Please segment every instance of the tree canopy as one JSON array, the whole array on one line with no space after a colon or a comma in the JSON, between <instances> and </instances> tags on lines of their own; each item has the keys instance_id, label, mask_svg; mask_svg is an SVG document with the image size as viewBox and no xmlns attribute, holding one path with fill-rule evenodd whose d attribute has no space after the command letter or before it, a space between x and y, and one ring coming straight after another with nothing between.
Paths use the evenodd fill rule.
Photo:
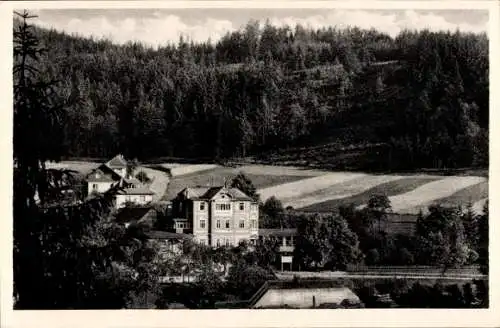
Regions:
<instances>
[{"instance_id":1,"label":"tree canopy","mask_svg":"<svg viewBox=\"0 0 500 328\"><path fill-rule=\"evenodd\" d=\"M251 21L245 28L229 33L216 43L179 41L178 45L162 45L157 50L135 42L119 46L109 41L70 36L56 31L37 28L33 32L46 49L36 66L42 76L62 82L53 87L61 98L69 102L58 119L65 123L61 129L49 129L49 125L44 125L46 136L64 133L62 157L108 157L120 152L129 158L181 157L210 160L242 156L258 156L292 148L334 142L334 152L344 152L346 147L365 147L367 158L356 157L342 165L347 167L404 169L422 167L442 168L488 165L488 40L485 34L415 31L404 31L394 38L374 30L325 28L320 29L280 27L267 23L263 28ZM331 159L325 151L316 153L302 153L300 158L327 165ZM48 138L41 138L47 141L45 150L55 152Z\"/></svg>"}]
</instances>

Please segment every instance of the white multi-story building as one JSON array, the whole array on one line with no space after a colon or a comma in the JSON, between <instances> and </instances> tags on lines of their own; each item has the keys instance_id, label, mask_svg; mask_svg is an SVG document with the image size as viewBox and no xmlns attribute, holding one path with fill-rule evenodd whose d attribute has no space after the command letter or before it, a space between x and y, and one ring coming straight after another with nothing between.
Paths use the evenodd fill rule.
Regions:
<instances>
[{"instance_id":1,"label":"white multi-story building","mask_svg":"<svg viewBox=\"0 0 500 328\"><path fill-rule=\"evenodd\" d=\"M257 202L237 188L220 186L218 187L189 187L179 192L176 198L172 200L172 209L174 229L179 233L191 233L197 242L215 247L224 246L236 246L239 242L245 240L253 244L258 238L258 226L259 210Z\"/></svg>"}]
</instances>

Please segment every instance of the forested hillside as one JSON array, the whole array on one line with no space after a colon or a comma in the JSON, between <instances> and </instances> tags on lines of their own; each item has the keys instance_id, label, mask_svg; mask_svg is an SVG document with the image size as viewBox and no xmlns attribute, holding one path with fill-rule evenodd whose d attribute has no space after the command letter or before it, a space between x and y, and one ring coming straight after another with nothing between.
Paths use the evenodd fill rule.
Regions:
<instances>
[{"instance_id":1,"label":"forested hillside","mask_svg":"<svg viewBox=\"0 0 500 328\"><path fill-rule=\"evenodd\" d=\"M46 51L38 65L45 78L59 80L56 93L65 106L64 128L65 152L68 157L110 157L118 152L144 160L159 157L178 157L209 160L274 154L276 158L288 156L300 146L319 151L301 152L305 163L331 164L339 153L355 150L355 155L343 166L365 169L451 168L455 167L488 166L488 36L459 33L403 32L395 38L372 30L330 28L318 30L302 28L275 27L267 23L259 30L257 22L250 22L245 28L227 35L217 43L192 43L181 39L178 44L152 49L136 43L120 46L104 40L94 40L41 29L35 31Z\"/></svg>"}]
</instances>

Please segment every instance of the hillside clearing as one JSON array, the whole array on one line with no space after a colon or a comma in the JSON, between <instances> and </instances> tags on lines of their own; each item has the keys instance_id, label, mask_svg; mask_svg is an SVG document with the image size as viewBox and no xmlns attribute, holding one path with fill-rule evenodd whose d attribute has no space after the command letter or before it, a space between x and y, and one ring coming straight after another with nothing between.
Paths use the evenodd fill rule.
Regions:
<instances>
[{"instance_id":1,"label":"hillside clearing","mask_svg":"<svg viewBox=\"0 0 500 328\"><path fill-rule=\"evenodd\" d=\"M227 181L235 177L239 172L243 172L252 182L256 188L265 188L276 185L282 185L291 182L308 178L307 172L305 175L286 174L278 175L274 175L270 173L265 173L266 171L258 166L247 166L234 168L218 166L211 169L173 177L170 181L164 199L169 200L173 198L182 190L187 187L200 186L215 186L222 185ZM283 172L294 173L305 172L307 171L291 170L284 169ZM264 200L268 198L261 198Z\"/></svg>"},{"instance_id":2,"label":"hillside clearing","mask_svg":"<svg viewBox=\"0 0 500 328\"><path fill-rule=\"evenodd\" d=\"M320 176L325 175L331 172L319 170L303 168L299 167L291 166L284 166L262 165L244 165L237 168L237 170L244 172L246 174L259 175L290 176L309 177Z\"/></svg>"},{"instance_id":3,"label":"hillside clearing","mask_svg":"<svg viewBox=\"0 0 500 328\"><path fill-rule=\"evenodd\" d=\"M456 207L460 206L464 208L470 204L473 206L473 210L477 213L482 213L483 207L485 202L488 198L488 181L485 181L460 190L447 197L437 199L411 208L405 209L408 213L417 213L421 210L424 214L428 212L428 207L434 204L439 204L443 206L452 207Z\"/></svg>"},{"instance_id":4,"label":"hillside clearing","mask_svg":"<svg viewBox=\"0 0 500 328\"><path fill-rule=\"evenodd\" d=\"M440 177L415 176L413 177L407 177L389 182L383 183L358 194L348 197L337 199L332 199L301 208L301 211L312 212L330 212L338 210L339 206L357 205L361 205L368 202L371 196L376 195L381 195L392 196L408 192L426 183L440 179Z\"/></svg>"},{"instance_id":5,"label":"hillside clearing","mask_svg":"<svg viewBox=\"0 0 500 328\"><path fill-rule=\"evenodd\" d=\"M448 197L461 190L480 183L487 181L486 178L478 177L453 176L451 177L446 177L440 180L434 181L426 184L406 193L389 197L394 212L403 213L415 213L414 210L431 202Z\"/></svg>"},{"instance_id":6,"label":"hillside clearing","mask_svg":"<svg viewBox=\"0 0 500 328\"><path fill-rule=\"evenodd\" d=\"M99 163L94 162L78 161L63 161L59 162L46 162L45 164L47 169L70 169L79 172L79 173L84 175L88 173L99 166L101 164Z\"/></svg>"},{"instance_id":7,"label":"hillside clearing","mask_svg":"<svg viewBox=\"0 0 500 328\"><path fill-rule=\"evenodd\" d=\"M261 199L267 199L272 196L275 196L281 200L286 205L290 205L296 207L301 207L296 204L291 204L288 200L296 200L297 198L307 194L315 192L318 190L324 189L343 182L369 176L362 173L354 173L338 172L336 173L331 173L320 176L314 177L280 185L258 190L259 194L261 195Z\"/></svg>"},{"instance_id":8,"label":"hillside clearing","mask_svg":"<svg viewBox=\"0 0 500 328\"><path fill-rule=\"evenodd\" d=\"M164 164L158 164L161 166L169 169L171 176L173 177L191 174L202 171L205 171L217 168L218 166L219 165L211 164L188 164L190 165L182 164L171 164L166 163Z\"/></svg>"},{"instance_id":9,"label":"hillside clearing","mask_svg":"<svg viewBox=\"0 0 500 328\"><path fill-rule=\"evenodd\" d=\"M334 199L344 199L366 191L378 185L392 181L393 181L405 178L402 176L367 175L365 176L335 184L325 189L319 189L311 193L298 195L297 197L289 198L284 198L284 205L286 206L290 205L300 209L300 208Z\"/></svg>"}]
</instances>

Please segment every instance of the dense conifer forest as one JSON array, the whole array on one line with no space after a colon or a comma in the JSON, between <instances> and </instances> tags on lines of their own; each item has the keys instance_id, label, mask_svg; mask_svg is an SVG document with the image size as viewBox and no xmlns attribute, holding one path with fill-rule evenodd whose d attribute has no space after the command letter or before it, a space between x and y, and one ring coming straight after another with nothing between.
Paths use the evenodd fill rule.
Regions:
<instances>
[{"instance_id":1,"label":"dense conifer forest","mask_svg":"<svg viewBox=\"0 0 500 328\"><path fill-rule=\"evenodd\" d=\"M64 105L64 153L68 157L110 157L120 151L128 157L143 160L171 157L211 161L238 157L283 156L299 147L319 147L320 152L304 152L305 163L327 164L333 160L322 147L338 152L357 152L352 161L361 169L391 169L485 167L488 162L488 36L455 32L404 31L394 38L374 30L324 28L317 30L300 27L277 27L252 21L239 30L228 34L217 42L193 43L181 38L177 45L167 44L155 49L136 43L117 45L108 40L98 40L37 28L35 34L47 50L37 65L44 80L58 80L56 93ZM353 167L352 163L346 162L343 168Z\"/></svg>"}]
</instances>

